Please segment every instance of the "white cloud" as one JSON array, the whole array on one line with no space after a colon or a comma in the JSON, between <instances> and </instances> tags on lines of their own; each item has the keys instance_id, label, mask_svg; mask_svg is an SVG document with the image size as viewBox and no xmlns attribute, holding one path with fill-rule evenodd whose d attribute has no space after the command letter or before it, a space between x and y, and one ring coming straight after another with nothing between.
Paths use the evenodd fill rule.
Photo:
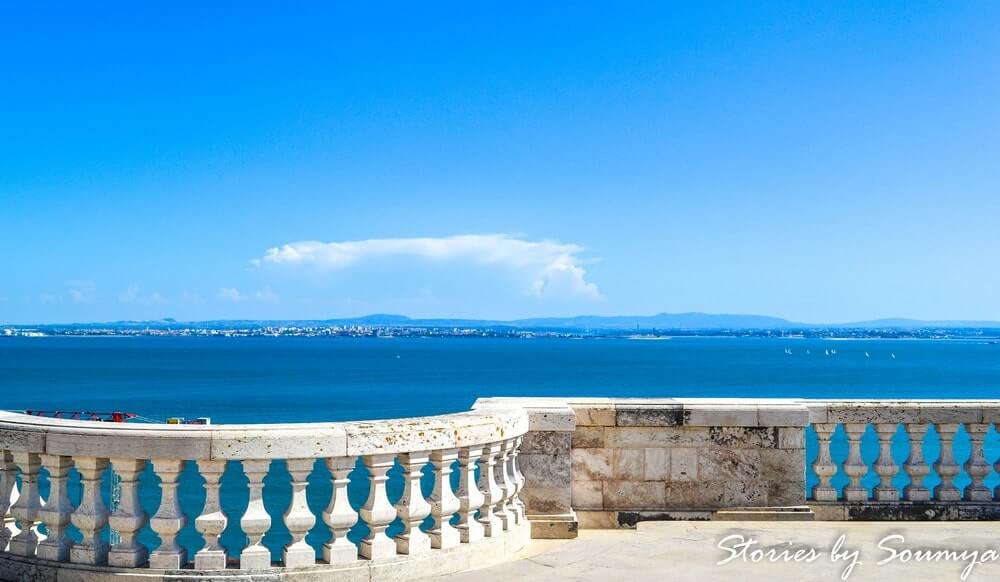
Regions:
<instances>
[{"instance_id":1,"label":"white cloud","mask_svg":"<svg viewBox=\"0 0 1000 582\"><path fill-rule=\"evenodd\" d=\"M254 295L254 299L258 301L265 302L276 302L279 300L279 296L269 288L264 288L266 289L258 290Z\"/></svg>"},{"instance_id":2,"label":"white cloud","mask_svg":"<svg viewBox=\"0 0 1000 582\"><path fill-rule=\"evenodd\" d=\"M217 298L222 301L231 302L235 303L245 301L248 297L240 293L241 292L236 288L220 288L217 293Z\"/></svg>"},{"instance_id":3,"label":"white cloud","mask_svg":"<svg viewBox=\"0 0 1000 582\"><path fill-rule=\"evenodd\" d=\"M241 292L235 287L230 288L220 288L217 293L217 298L221 301L236 303L247 301L251 299L260 302L278 302L279 296L269 288L262 289L248 295Z\"/></svg>"},{"instance_id":4,"label":"white cloud","mask_svg":"<svg viewBox=\"0 0 1000 582\"><path fill-rule=\"evenodd\" d=\"M119 300L124 303L133 303L143 305L158 305L166 302L166 298L157 292L146 295L141 294L141 286L134 284L130 284L119 296Z\"/></svg>"},{"instance_id":5,"label":"white cloud","mask_svg":"<svg viewBox=\"0 0 1000 582\"><path fill-rule=\"evenodd\" d=\"M93 301L96 297L96 286L93 281L85 280L72 280L67 283L71 287L68 291L70 299L74 302L81 303Z\"/></svg>"},{"instance_id":6,"label":"white cloud","mask_svg":"<svg viewBox=\"0 0 1000 582\"><path fill-rule=\"evenodd\" d=\"M372 259L391 257L413 257L436 262L470 262L477 265L503 267L516 270L527 275L529 283L526 291L538 296L567 294L596 299L601 297L596 285L586 280L584 261L580 255L584 249L580 245L543 241L530 241L502 234L482 235L463 235L439 238L398 238L335 242L299 241L268 249L263 256L251 262L258 267L277 265L303 266L329 271L346 269Z\"/></svg>"}]
</instances>

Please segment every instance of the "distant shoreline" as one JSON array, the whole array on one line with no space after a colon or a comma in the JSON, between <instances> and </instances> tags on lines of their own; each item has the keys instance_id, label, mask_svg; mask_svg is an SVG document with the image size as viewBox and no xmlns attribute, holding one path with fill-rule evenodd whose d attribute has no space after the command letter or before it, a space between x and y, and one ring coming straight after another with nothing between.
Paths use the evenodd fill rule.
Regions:
<instances>
[{"instance_id":1,"label":"distant shoreline","mask_svg":"<svg viewBox=\"0 0 1000 582\"><path fill-rule=\"evenodd\" d=\"M162 327L156 328L132 327L0 326L0 338L37 338L70 337L106 338L149 337L244 338L373 338L383 339L404 338L435 338L454 339L467 338L522 339L612 339L638 341L661 341L676 338L727 338L848 341L879 340L976 340L1000 344L1000 329L960 328L926 328L883 330L861 329L810 329L806 330L746 329L718 330L652 329L627 330L611 329L531 329L495 328L440 328L395 326L267 327Z\"/></svg>"}]
</instances>

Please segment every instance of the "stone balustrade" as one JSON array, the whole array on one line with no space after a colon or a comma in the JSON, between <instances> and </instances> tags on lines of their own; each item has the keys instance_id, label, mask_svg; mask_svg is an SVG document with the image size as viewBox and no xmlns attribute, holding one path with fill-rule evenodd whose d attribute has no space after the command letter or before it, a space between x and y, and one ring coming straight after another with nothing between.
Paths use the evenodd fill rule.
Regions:
<instances>
[{"instance_id":1,"label":"stone balustrade","mask_svg":"<svg viewBox=\"0 0 1000 582\"><path fill-rule=\"evenodd\" d=\"M338 572L338 579L406 579L458 571L499 561L526 546L530 532L519 494L524 482L516 460L529 421L523 409L495 409L424 418L327 424L235 425L204 426L120 424L41 418L0 411L0 580L54 580L69 571L73 580L144 580L207 579L224 575L226 580L319 580ZM222 485L240 481L247 508L239 515L226 514L220 501ZM186 511L179 497L185 475L198 475L204 500L197 512ZM290 495L280 500L284 514L272 515L274 496L269 494L277 465L289 474ZM309 507L309 495L318 475L333 492L320 512ZM362 506L353 505L347 492L359 469L368 494ZM159 502L147 512L140 499L140 483L158 488ZM264 543L280 523L286 540L277 557ZM234 528L246 535L238 549L219 542L224 533ZM196 550L180 539L193 530L201 538ZM321 545L306 538L318 528L326 535ZM111 508L106 495L113 474L116 490ZM144 544L140 538L151 529L159 543ZM394 500L389 481L398 478L401 494ZM79 480L78 491L69 496L70 475ZM433 490L425 496L425 476L432 476Z\"/></svg>"},{"instance_id":2,"label":"stone balustrade","mask_svg":"<svg viewBox=\"0 0 1000 582\"><path fill-rule=\"evenodd\" d=\"M0 411L0 580L52 579L69 569L73 580L173 580L224 577L228 580L318 580L339 572L337 579L407 579L457 571L505 559L536 538L573 538L579 528L634 527L638 521L668 519L1000 519L1000 448L994 427L1000 420L1000 401L879 401L762 399L485 398L469 412L428 418L326 424L187 426L114 424L38 418ZM224 488L236 487L246 501L237 512L225 503ZM195 511L184 496L194 474L200 497ZM153 486L158 497L151 505L141 490ZM106 494L112 474L117 488L113 499ZM317 502L318 483L328 492ZM283 482L284 496L274 493Z\"/></svg>"},{"instance_id":3,"label":"stone balustrade","mask_svg":"<svg viewBox=\"0 0 1000 582\"><path fill-rule=\"evenodd\" d=\"M994 471L994 464L987 461L987 436L1000 420L1000 401L808 401L809 419L817 444L817 453L811 466L817 481L806 494L818 515L826 519L997 519L1000 515L1000 494L995 495L995 486L986 485ZM962 434L965 462L956 461L957 436ZM835 455L837 435L847 454ZM875 459L866 460L863 454L866 442ZM936 450L936 458L932 463L926 454L931 450Z\"/></svg>"},{"instance_id":4,"label":"stone balustrade","mask_svg":"<svg viewBox=\"0 0 1000 582\"><path fill-rule=\"evenodd\" d=\"M529 414L529 431L520 450L526 485L522 495L535 537L569 537L578 528L633 527L638 521L665 519L1000 519L1000 498L994 490L1000 480L990 460L1000 452L990 450L991 427L1000 420L1000 401L737 399L485 398L474 404L477 410L508 407L523 407ZM956 461L959 438L968 443L962 464ZM932 464L927 453L939 448Z\"/></svg>"}]
</instances>

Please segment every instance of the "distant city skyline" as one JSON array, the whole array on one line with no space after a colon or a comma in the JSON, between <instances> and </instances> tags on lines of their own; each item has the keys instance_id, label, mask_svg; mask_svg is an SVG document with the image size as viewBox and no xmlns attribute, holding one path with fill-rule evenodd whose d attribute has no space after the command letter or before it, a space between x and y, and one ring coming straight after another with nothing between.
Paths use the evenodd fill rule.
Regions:
<instances>
[{"instance_id":1,"label":"distant city skyline","mask_svg":"<svg viewBox=\"0 0 1000 582\"><path fill-rule=\"evenodd\" d=\"M1000 6L993 3L811 6L583 4L570 11L528 3L491 6L330 6L196 5L172 11L125 3L66 7L41 16L31 5L2 7L5 90L0 99L0 324L133 320L326 319L392 312L418 318L518 319L531 317L699 312L767 315L806 323L839 323L887 318L1000 321L1000 35Z\"/></svg>"}]
</instances>

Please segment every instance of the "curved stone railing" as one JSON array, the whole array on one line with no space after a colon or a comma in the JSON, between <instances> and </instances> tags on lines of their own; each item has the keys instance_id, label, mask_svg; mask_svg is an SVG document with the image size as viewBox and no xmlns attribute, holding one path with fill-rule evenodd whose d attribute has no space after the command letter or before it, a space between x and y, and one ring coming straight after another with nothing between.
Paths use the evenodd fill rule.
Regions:
<instances>
[{"instance_id":1,"label":"curved stone railing","mask_svg":"<svg viewBox=\"0 0 1000 582\"><path fill-rule=\"evenodd\" d=\"M499 560L524 547L530 536L524 506L519 495L525 484L516 459L529 422L525 411L496 409L422 418L327 424L244 425L138 425L42 418L0 411L0 580L55 579L55 570L76 569L88 572L88 580L114 579L207 578L228 569L226 580L254 579L311 580L330 570L356 571L363 578L404 579L457 571ZM281 522L287 540L277 561L261 540L278 525L266 509L266 478L275 466L283 466L290 476L290 492ZM219 500L223 474L235 464L245 475L246 510L240 515L226 515ZM195 515L185 510L179 500L180 476L194 471L201 476L204 502ZM320 513L310 509L307 496L321 468L331 494ZM347 495L352 472L363 465L368 497L358 510ZM149 517L140 500L140 482L149 487L150 465L161 499ZM245 534L245 547L230 553L219 538L236 526ZM192 556L177 537L192 524L204 543ZM317 528L325 528L328 540L320 547L305 538ZM79 503L70 502L69 483L79 477ZM388 492L391 471L401 492L394 504ZM114 508L106 507L108 479L115 479ZM142 544L139 533L152 529L160 544ZM44 480L49 491L43 502L40 483ZM423 492L432 480L430 496Z\"/></svg>"}]
</instances>

